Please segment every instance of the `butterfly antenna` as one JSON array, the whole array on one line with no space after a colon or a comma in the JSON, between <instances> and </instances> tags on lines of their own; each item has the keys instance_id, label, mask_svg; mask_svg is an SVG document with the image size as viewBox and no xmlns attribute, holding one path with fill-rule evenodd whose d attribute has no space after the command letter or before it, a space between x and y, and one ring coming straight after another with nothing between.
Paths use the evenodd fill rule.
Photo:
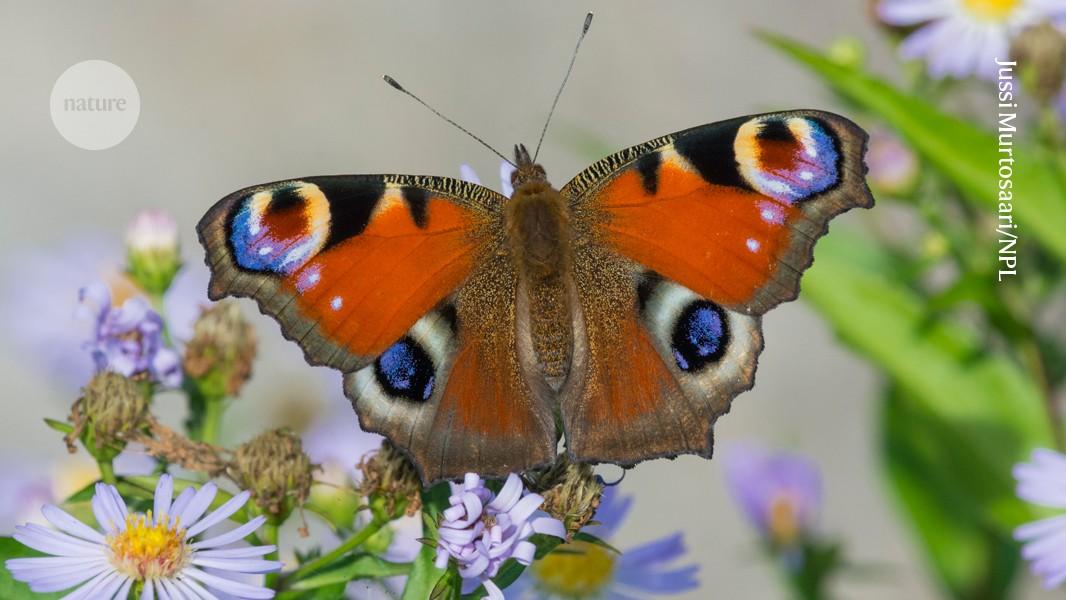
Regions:
<instances>
[{"instance_id":1,"label":"butterfly antenna","mask_svg":"<svg viewBox=\"0 0 1066 600\"><path fill-rule=\"evenodd\" d=\"M412 98L439 117L466 134L494 153L508 163L515 167L513 162L479 137L441 113L437 110L406 89L392 77L388 75L383 76L384 81L397 90Z\"/></svg>"},{"instance_id":2,"label":"butterfly antenna","mask_svg":"<svg viewBox=\"0 0 1066 600\"><path fill-rule=\"evenodd\" d=\"M591 12L586 15L581 33L578 40L572 55L567 71L554 99L547 118L543 128L534 155L533 160L535 163L540 148L551 120L552 116L574 66L582 42L590 28L593 17Z\"/></svg>"}]
</instances>

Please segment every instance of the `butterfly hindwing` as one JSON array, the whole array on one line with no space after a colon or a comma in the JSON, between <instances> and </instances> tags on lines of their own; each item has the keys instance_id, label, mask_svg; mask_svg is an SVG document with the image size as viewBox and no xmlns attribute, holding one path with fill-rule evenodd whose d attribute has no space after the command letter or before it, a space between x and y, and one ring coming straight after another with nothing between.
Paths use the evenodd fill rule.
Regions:
<instances>
[{"instance_id":1,"label":"butterfly hindwing","mask_svg":"<svg viewBox=\"0 0 1066 600\"><path fill-rule=\"evenodd\" d=\"M263 311L279 321L284 335L300 344L309 363L332 366L346 373L346 389L366 430L382 433L411 454L427 481L462 475L466 469L481 466L485 473L501 473L550 460L556 443L551 399L535 398L519 365L515 320L515 273L500 248L504 242L501 209L506 198L481 186L446 178L392 175L312 177L250 187L227 196L207 213L198 228L212 274L209 293L213 300L230 295L253 297Z\"/></svg>"},{"instance_id":2,"label":"butterfly hindwing","mask_svg":"<svg viewBox=\"0 0 1066 600\"><path fill-rule=\"evenodd\" d=\"M569 199L573 221L575 278L579 286L581 357L574 363L560 407L570 453L579 460L631 463L653 457L690 453L710 455L712 420L727 411L732 398L751 387L762 340L759 316L777 304L796 298L801 274L811 264L814 241L826 232L830 218L850 208L873 206L864 178L865 132L843 117L817 111L795 111L737 118L668 135L602 159L578 175L560 191Z\"/></svg>"}]
</instances>

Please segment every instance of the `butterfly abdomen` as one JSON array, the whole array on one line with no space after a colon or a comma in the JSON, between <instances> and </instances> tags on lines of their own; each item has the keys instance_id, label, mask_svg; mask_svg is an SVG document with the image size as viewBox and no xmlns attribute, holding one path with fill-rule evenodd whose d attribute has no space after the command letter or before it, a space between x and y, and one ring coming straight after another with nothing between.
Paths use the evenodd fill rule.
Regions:
<instances>
[{"instance_id":1,"label":"butterfly abdomen","mask_svg":"<svg viewBox=\"0 0 1066 600\"><path fill-rule=\"evenodd\" d=\"M529 299L529 316L533 347L537 357L539 367L549 382L556 383L566 375L569 367L573 342L569 293L566 286L566 277L570 267L569 224L568 208L560 193L543 180L533 180L521 184L504 208L511 253Z\"/></svg>"}]
</instances>

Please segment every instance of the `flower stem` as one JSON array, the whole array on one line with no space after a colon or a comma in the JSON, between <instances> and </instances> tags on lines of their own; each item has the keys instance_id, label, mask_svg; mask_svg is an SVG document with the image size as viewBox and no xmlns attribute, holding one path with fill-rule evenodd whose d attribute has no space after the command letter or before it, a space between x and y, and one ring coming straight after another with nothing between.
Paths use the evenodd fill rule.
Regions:
<instances>
[{"instance_id":1,"label":"flower stem","mask_svg":"<svg viewBox=\"0 0 1066 600\"><path fill-rule=\"evenodd\" d=\"M207 398L205 406L204 417L200 434L200 441L209 444L216 444L218 437L222 416L224 409L224 399L220 398Z\"/></svg>"},{"instance_id":2,"label":"flower stem","mask_svg":"<svg viewBox=\"0 0 1066 600\"><path fill-rule=\"evenodd\" d=\"M335 549L323 555L300 566L297 570L286 576L286 580L298 580L307 576L317 570L334 562L361 545L385 526L387 522L378 519L374 519Z\"/></svg>"},{"instance_id":3,"label":"flower stem","mask_svg":"<svg viewBox=\"0 0 1066 600\"><path fill-rule=\"evenodd\" d=\"M279 523L271 517L263 526L260 533L260 537L266 544L271 545L278 546L278 533ZM265 580L266 587L277 590L280 580L277 572L266 573ZM278 557L278 550L276 549L264 557L264 559L271 560L276 560Z\"/></svg>"},{"instance_id":4,"label":"flower stem","mask_svg":"<svg viewBox=\"0 0 1066 600\"><path fill-rule=\"evenodd\" d=\"M112 460L98 460L97 462L101 475L101 479L106 483L113 485L117 485L118 481L114 471Z\"/></svg>"}]
</instances>

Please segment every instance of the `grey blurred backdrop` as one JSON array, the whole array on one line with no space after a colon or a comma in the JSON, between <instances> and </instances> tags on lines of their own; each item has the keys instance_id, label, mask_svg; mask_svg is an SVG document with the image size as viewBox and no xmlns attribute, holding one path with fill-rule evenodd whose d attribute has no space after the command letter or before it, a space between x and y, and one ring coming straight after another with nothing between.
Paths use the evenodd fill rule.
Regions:
<instances>
[{"instance_id":1,"label":"grey blurred backdrop","mask_svg":"<svg viewBox=\"0 0 1066 600\"><path fill-rule=\"evenodd\" d=\"M186 259L201 261L193 227L202 212L225 193L254 183L313 174L398 172L456 175L460 162L472 163L487 184L497 188L498 162L491 154L379 80L387 72L499 148L535 141L586 10L597 15L540 157L558 186L596 157L583 140L594 138L615 149L693 125L763 110L804 107L834 108L832 99L815 80L752 38L753 29L767 29L822 46L844 34L865 40L875 67L890 68L890 50L870 19L865 1L749 1L526 3L471 1L441 3L287 2L4 2L0 30L2 204L0 208L0 256L51 248L72 235L91 229L120 238L126 221L141 207L165 207L179 219ZM853 562L878 566L877 574L840 580L840 598L935 598L883 484L877 463L873 372L836 343L826 325L801 301L775 309L764 320L766 344L754 390L741 396L715 429L719 447L741 439L801 452L819 462L826 484L823 530L843 539ZM616 541L623 548L681 528L700 568L704 589L687 598L784 598L772 569L758 555L753 532L730 501L718 462L690 457L642 464L627 475L623 488L637 496L634 513ZM59 136L49 118L48 97L56 78L70 65L93 57L114 62L129 72L141 92L141 119L129 138L111 150L94 152L77 149ZM237 440L289 418L294 400L318 407L339 400L339 393L322 395L322 375L307 367L273 323L255 315L263 348L256 377L230 413L228 435ZM42 416L63 416L73 399L68 389L28 369L26 352L8 336L0 336L1 401L0 456L63 455L58 437L41 425ZM855 225L866 216L848 214L833 226ZM168 419L180 420L181 409L169 408Z\"/></svg>"}]
</instances>

